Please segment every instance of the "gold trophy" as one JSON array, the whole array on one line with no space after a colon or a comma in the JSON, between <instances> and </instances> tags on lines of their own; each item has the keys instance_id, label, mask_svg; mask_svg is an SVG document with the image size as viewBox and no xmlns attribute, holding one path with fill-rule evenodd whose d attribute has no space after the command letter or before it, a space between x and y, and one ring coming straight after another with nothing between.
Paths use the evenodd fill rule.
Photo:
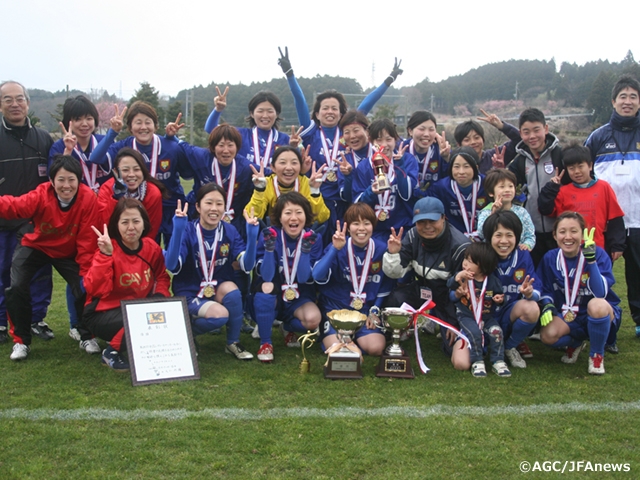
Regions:
<instances>
[{"instance_id":1,"label":"gold trophy","mask_svg":"<svg viewBox=\"0 0 640 480\"><path fill-rule=\"evenodd\" d=\"M378 151L372 156L372 161L375 173L376 180L378 185L378 191L382 192L390 189L391 187L385 172L385 167L388 162L380 151Z\"/></svg>"},{"instance_id":2,"label":"gold trophy","mask_svg":"<svg viewBox=\"0 0 640 480\"><path fill-rule=\"evenodd\" d=\"M366 323L367 316L359 312L345 309L329 311L327 315L341 342L327 349L328 358L324 368L324 377L330 379L359 379L363 377L361 366L362 354L360 350L352 340L354 333Z\"/></svg>"},{"instance_id":3,"label":"gold trophy","mask_svg":"<svg viewBox=\"0 0 640 480\"><path fill-rule=\"evenodd\" d=\"M379 364L376 370L376 376L381 377L388 377L412 379L415 378L409 357L404 354L400 344L400 336L401 332L409 328L413 318L413 313L407 311L400 308L384 308L381 313L382 325L382 329L392 329L392 343L381 357Z\"/></svg>"},{"instance_id":4,"label":"gold trophy","mask_svg":"<svg viewBox=\"0 0 640 480\"><path fill-rule=\"evenodd\" d=\"M305 348L310 348L315 342L320 329L317 328L313 331L309 331L305 334L301 335L298 339L300 343L302 352L303 359L299 367L301 373L308 373L310 370L310 363L307 359L305 353Z\"/></svg>"}]
</instances>

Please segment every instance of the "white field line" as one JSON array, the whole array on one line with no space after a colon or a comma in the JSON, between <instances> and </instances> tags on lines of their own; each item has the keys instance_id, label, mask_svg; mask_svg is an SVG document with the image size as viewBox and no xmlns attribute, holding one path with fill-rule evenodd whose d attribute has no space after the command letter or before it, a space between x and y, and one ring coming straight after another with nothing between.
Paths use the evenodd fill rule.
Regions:
<instances>
[{"instance_id":1,"label":"white field line","mask_svg":"<svg viewBox=\"0 0 640 480\"><path fill-rule=\"evenodd\" d=\"M153 410L138 409L134 410L106 409L95 408L62 410L56 409L0 409L0 419L44 420L66 421L97 420L132 421L151 419L170 420L180 420L192 418L199 418L225 420L262 420L292 418L391 417L423 418L439 416L482 416L560 414L580 412L619 412L640 410L640 402L621 402L587 403L572 402L564 404L546 404L522 406L466 406L456 407L440 405L428 407L397 407L367 408L350 407L322 409L314 408L291 408L253 409L234 408L206 409L194 411L179 409Z\"/></svg>"}]
</instances>

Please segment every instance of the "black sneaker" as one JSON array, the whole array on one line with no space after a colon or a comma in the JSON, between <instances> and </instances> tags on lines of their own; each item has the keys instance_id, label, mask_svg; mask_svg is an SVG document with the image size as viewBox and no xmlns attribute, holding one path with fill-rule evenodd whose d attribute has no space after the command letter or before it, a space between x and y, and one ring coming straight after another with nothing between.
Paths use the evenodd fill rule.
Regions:
<instances>
[{"instance_id":1,"label":"black sneaker","mask_svg":"<svg viewBox=\"0 0 640 480\"><path fill-rule=\"evenodd\" d=\"M612 354L617 354L619 353L619 349L617 345L617 343L614 343L610 345L605 345L605 351Z\"/></svg>"},{"instance_id":2,"label":"black sneaker","mask_svg":"<svg viewBox=\"0 0 640 480\"><path fill-rule=\"evenodd\" d=\"M0 344L3 344L7 342L8 338L8 332L6 327L2 327L1 329L0 327Z\"/></svg>"},{"instance_id":3,"label":"black sneaker","mask_svg":"<svg viewBox=\"0 0 640 480\"><path fill-rule=\"evenodd\" d=\"M117 350L110 346L108 346L102 353L102 363L117 372L125 372L129 371L129 364L125 361L122 358Z\"/></svg>"},{"instance_id":4,"label":"black sneaker","mask_svg":"<svg viewBox=\"0 0 640 480\"><path fill-rule=\"evenodd\" d=\"M52 340L55 336L53 332L49 327L48 324L43 321L36 324L32 324L31 329L32 334L44 340Z\"/></svg>"}]
</instances>

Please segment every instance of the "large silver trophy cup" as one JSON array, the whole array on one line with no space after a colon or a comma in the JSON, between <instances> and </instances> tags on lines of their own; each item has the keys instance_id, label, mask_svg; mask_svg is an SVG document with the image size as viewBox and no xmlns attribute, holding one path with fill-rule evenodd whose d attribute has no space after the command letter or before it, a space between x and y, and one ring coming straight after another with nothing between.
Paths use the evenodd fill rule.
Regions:
<instances>
[{"instance_id":1,"label":"large silver trophy cup","mask_svg":"<svg viewBox=\"0 0 640 480\"><path fill-rule=\"evenodd\" d=\"M381 313L382 328L392 330L392 343L386 350L384 355L382 355L376 371L376 376L381 377L389 377L413 379L414 375L409 357L405 355L400 345L400 336L403 331L409 328L413 319L413 313L399 308L384 308Z\"/></svg>"}]
</instances>

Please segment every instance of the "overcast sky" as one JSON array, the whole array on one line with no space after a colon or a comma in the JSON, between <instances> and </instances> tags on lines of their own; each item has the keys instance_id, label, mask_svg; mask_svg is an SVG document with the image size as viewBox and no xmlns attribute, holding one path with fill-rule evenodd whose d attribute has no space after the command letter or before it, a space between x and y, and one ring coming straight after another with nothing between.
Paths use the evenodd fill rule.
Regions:
<instances>
[{"instance_id":1,"label":"overcast sky","mask_svg":"<svg viewBox=\"0 0 640 480\"><path fill-rule=\"evenodd\" d=\"M197 85L266 81L283 75L277 63L279 46L288 46L292 64L297 77L329 74L354 78L365 88L380 84L391 70L395 57L401 58L404 71L395 86L412 86L426 77L436 82L488 63L517 59L556 60L558 67L564 61L580 64L597 59L621 61L629 50L640 57L637 2L625 1L589 7L586 3L569 1L433 1L325 0L317 2L270 0L219 1L113 0L98 3L91 0L3 0L1 33L0 80L14 79L29 87L55 91L68 87L79 90L104 89L129 99L142 81L147 81L165 95L175 95L179 90Z\"/></svg>"}]
</instances>

